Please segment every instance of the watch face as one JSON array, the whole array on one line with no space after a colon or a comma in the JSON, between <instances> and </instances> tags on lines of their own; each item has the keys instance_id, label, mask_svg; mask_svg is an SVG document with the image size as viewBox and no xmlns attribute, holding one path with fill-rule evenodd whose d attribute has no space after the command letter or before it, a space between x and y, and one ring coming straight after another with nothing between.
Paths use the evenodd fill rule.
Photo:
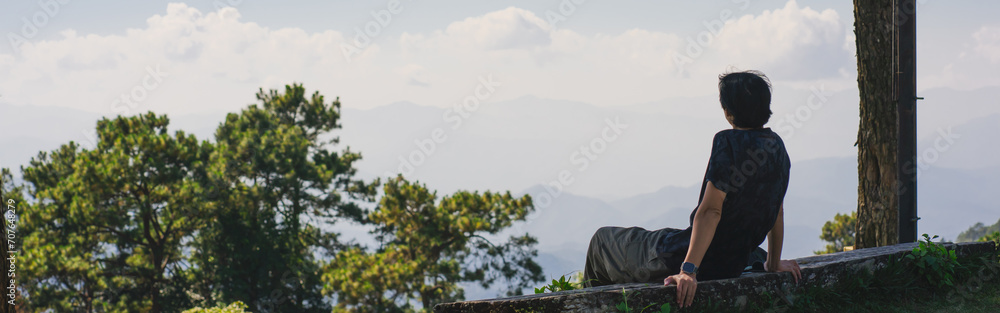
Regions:
<instances>
[{"instance_id":1,"label":"watch face","mask_svg":"<svg viewBox=\"0 0 1000 313\"><path fill-rule=\"evenodd\" d=\"M691 263L686 262L682 264L682 266L681 270L686 273L694 273L697 271L697 267L692 263Z\"/></svg>"}]
</instances>

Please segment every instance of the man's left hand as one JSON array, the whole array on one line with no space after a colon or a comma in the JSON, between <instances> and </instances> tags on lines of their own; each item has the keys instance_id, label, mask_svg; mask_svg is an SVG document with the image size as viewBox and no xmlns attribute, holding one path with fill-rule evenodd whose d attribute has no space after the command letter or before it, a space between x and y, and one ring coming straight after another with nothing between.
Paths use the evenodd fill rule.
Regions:
<instances>
[{"instance_id":1,"label":"man's left hand","mask_svg":"<svg viewBox=\"0 0 1000 313\"><path fill-rule=\"evenodd\" d=\"M677 299L679 307L687 307L691 305L697 288L697 281L695 277L684 273L670 276L664 279L664 286L675 284L677 285Z\"/></svg>"}]
</instances>

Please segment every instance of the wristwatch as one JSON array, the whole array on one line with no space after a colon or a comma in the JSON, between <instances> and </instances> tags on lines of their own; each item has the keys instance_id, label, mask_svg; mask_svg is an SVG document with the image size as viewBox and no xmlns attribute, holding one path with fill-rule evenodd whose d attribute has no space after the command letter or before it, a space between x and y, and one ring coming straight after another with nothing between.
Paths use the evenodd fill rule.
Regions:
<instances>
[{"instance_id":1,"label":"wristwatch","mask_svg":"<svg viewBox=\"0 0 1000 313\"><path fill-rule=\"evenodd\" d=\"M696 275L698 270L698 267L694 264L690 262L683 262L681 266L681 272L691 275Z\"/></svg>"}]
</instances>

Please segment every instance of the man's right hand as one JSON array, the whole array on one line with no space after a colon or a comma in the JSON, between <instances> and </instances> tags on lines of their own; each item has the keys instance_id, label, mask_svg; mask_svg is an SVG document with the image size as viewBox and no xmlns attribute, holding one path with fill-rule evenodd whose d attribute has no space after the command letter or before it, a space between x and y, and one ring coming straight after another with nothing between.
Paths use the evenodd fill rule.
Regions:
<instances>
[{"instance_id":1,"label":"man's right hand","mask_svg":"<svg viewBox=\"0 0 1000 313\"><path fill-rule=\"evenodd\" d=\"M798 264L795 260L780 260L778 266L772 269L772 265L765 263L765 269L769 272L788 272L792 273L796 283L801 279L801 270Z\"/></svg>"}]
</instances>

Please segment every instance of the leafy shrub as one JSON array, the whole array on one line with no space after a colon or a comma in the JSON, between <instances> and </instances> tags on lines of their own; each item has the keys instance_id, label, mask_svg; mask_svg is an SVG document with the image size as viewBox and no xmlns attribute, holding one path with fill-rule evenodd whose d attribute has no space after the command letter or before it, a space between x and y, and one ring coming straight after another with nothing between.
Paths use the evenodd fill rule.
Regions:
<instances>
[{"instance_id":1,"label":"leafy shrub","mask_svg":"<svg viewBox=\"0 0 1000 313\"><path fill-rule=\"evenodd\" d=\"M959 264L954 250L949 250L941 244L936 243L930 240L938 238L938 236L929 237L928 234L923 234L924 240L919 242L919 245L913 249L911 253L905 256L905 258L912 260L917 268L917 272L923 277L927 279L927 282L936 287L953 286L955 271Z\"/></svg>"},{"instance_id":2,"label":"leafy shrub","mask_svg":"<svg viewBox=\"0 0 1000 313\"><path fill-rule=\"evenodd\" d=\"M559 280L553 279L549 285L547 285L534 289L536 295L537 294L548 292L553 292L569 290L581 289L583 288L582 283L575 283L570 280L567 280L565 274L558 279Z\"/></svg>"},{"instance_id":3,"label":"leafy shrub","mask_svg":"<svg viewBox=\"0 0 1000 313\"><path fill-rule=\"evenodd\" d=\"M1000 244L1000 232L994 232L990 234L988 234L983 236L978 239L979 242L987 242L991 241L997 244Z\"/></svg>"}]
</instances>

